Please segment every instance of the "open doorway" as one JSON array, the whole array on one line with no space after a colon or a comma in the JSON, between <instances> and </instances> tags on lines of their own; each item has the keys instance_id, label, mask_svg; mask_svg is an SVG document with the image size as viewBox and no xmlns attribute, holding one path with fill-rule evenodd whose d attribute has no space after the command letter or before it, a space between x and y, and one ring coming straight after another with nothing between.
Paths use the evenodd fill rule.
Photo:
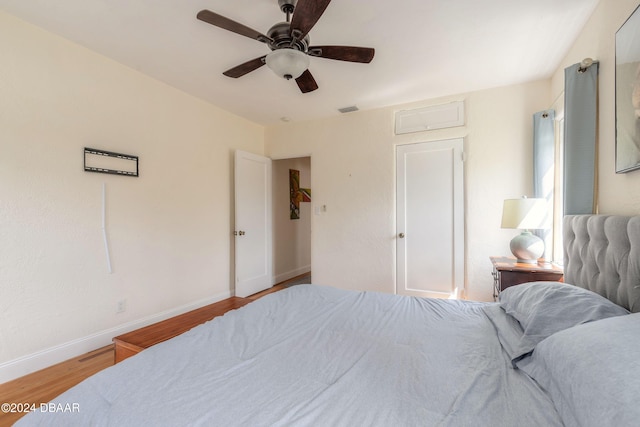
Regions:
<instances>
[{"instance_id":1,"label":"open doorway","mask_svg":"<svg viewBox=\"0 0 640 427\"><path fill-rule=\"evenodd\" d=\"M272 160L272 179L273 197L272 201L273 217L273 266L274 284L295 280L311 284L311 221L312 211L310 199L311 195L311 157L301 157L299 158Z\"/></svg>"}]
</instances>

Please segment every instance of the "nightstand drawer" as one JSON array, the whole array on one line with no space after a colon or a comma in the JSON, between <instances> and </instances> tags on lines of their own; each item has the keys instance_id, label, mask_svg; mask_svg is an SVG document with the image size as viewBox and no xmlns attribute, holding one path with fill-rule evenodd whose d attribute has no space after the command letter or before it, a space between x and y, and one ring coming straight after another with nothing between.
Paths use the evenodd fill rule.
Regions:
<instances>
[{"instance_id":1,"label":"nightstand drawer","mask_svg":"<svg viewBox=\"0 0 640 427\"><path fill-rule=\"evenodd\" d=\"M522 283L540 281L561 281L563 277L562 274L543 272L529 272L507 271L499 272L500 290L501 291L511 286L520 284Z\"/></svg>"},{"instance_id":2,"label":"nightstand drawer","mask_svg":"<svg viewBox=\"0 0 640 427\"><path fill-rule=\"evenodd\" d=\"M497 299L499 293L508 287L528 282L543 281L563 281L563 271L560 267L553 265L526 264L516 262L515 258L501 257L490 257L493 267L492 273L494 280L494 299Z\"/></svg>"}]
</instances>

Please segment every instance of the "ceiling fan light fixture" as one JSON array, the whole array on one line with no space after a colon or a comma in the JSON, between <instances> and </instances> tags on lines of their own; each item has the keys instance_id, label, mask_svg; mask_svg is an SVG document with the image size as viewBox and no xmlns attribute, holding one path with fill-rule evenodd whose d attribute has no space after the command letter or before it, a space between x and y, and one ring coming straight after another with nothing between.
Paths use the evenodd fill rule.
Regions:
<instances>
[{"instance_id":1,"label":"ceiling fan light fixture","mask_svg":"<svg viewBox=\"0 0 640 427\"><path fill-rule=\"evenodd\" d=\"M273 51L266 56L266 65L277 75L288 80L297 78L308 69L309 63L309 57L305 53L295 49L287 48L282 48Z\"/></svg>"}]
</instances>

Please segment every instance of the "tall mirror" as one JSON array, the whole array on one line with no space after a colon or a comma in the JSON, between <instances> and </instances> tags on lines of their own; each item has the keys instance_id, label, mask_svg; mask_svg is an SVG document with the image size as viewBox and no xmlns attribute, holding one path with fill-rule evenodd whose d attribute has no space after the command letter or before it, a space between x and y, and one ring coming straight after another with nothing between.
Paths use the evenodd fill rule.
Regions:
<instances>
[{"instance_id":1,"label":"tall mirror","mask_svg":"<svg viewBox=\"0 0 640 427\"><path fill-rule=\"evenodd\" d=\"M622 173L640 168L640 34L638 30L640 26L640 8L637 8L617 32L615 40L616 44L616 173Z\"/></svg>"}]
</instances>

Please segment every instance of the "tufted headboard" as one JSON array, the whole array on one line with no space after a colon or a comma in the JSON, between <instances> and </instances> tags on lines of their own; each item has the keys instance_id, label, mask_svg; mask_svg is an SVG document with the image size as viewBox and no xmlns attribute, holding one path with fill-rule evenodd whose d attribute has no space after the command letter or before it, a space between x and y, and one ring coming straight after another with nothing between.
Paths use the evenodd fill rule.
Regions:
<instances>
[{"instance_id":1,"label":"tufted headboard","mask_svg":"<svg viewBox=\"0 0 640 427\"><path fill-rule=\"evenodd\" d=\"M640 312L640 216L594 215L569 215L564 217L563 226L564 254L564 281L593 291L634 312Z\"/></svg>"}]
</instances>

